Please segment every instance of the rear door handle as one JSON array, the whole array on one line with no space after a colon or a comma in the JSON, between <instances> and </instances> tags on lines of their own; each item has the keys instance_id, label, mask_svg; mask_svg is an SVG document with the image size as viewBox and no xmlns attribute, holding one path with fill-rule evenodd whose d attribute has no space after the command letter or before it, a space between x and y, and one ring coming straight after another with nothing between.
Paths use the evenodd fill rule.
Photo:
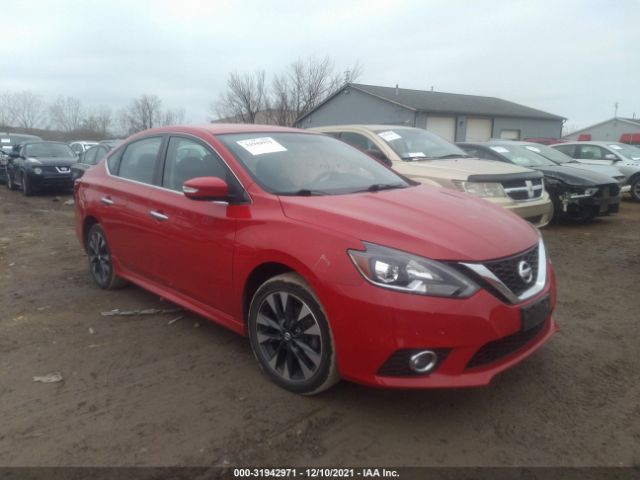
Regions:
<instances>
[{"instance_id":1,"label":"rear door handle","mask_svg":"<svg viewBox=\"0 0 640 480\"><path fill-rule=\"evenodd\" d=\"M169 219L169 217L168 216L161 213L162 212L154 211L153 210L149 212L152 217L160 221L165 221Z\"/></svg>"},{"instance_id":2,"label":"rear door handle","mask_svg":"<svg viewBox=\"0 0 640 480\"><path fill-rule=\"evenodd\" d=\"M112 205L115 203L110 198L106 197L102 197L100 201L104 204L107 205Z\"/></svg>"}]
</instances>

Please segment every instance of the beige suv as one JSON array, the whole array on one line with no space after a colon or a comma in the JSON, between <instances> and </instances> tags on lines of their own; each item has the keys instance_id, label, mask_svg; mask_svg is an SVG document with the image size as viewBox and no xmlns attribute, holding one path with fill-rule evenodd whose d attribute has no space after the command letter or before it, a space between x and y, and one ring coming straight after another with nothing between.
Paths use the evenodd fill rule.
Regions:
<instances>
[{"instance_id":1,"label":"beige suv","mask_svg":"<svg viewBox=\"0 0 640 480\"><path fill-rule=\"evenodd\" d=\"M399 173L422 183L434 184L479 196L510 210L539 227L548 224L553 214L552 202L544 188L542 173L502 162L481 160L471 157L459 148L438 136L419 128L384 125L338 125L312 128L310 131L320 132L342 140L378 159L388 165Z\"/></svg>"}]
</instances>

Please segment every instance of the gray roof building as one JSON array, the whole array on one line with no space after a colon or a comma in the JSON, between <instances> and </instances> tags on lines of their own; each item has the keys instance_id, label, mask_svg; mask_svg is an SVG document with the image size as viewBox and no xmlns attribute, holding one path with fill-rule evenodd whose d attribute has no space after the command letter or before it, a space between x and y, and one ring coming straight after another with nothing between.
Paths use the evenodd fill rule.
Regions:
<instances>
[{"instance_id":1,"label":"gray roof building","mask_svg":"<svg viewBox=\"0 0 640 480\"><path fill-rule=\"evenodd\" d=\"M535 137L560 137L564 117L498 98L481 96L368 85L351 83L347 84L311 111L299 118L296 123L300 127L307 128L332 124L371 123L414 126L432 131L451 141L473 140L480 141L495 138L521 139Z\"/></svg>"},{"instance_id":2,"label":"gray roof building","mask_svg":"<svg viewBox=\"0 0 640 480\"><path fill-rule=\"evenodd\" d=\"M634 135L634 143L637 143L637 136L640 135L640 119L615 117L591 126L573 132L565 136L564 138L571 141L578 140L609 141L621 141L630 143L628 138L623 137L623 135L627 136Z\"/></svg>"}]
</instances>

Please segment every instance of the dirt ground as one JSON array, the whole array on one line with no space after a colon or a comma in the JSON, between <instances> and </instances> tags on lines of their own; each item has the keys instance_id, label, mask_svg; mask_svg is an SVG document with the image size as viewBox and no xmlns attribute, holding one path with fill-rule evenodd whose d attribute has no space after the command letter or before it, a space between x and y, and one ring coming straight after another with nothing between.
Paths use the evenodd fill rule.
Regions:
<instances>
[{"instance_id":1,"label":"dirt ground","mask_svg":"<svg viewBox=\"0 0 640 480\"><path fill-rule=\"evenodd\" d=\"M612 466L640 464L640 205L624 200L619 215L590 223L552 226L543 231L559 280L559 304L555 315L562 329L546 346L522 364L498 376L488 388L441 391L388 391L371 389L343 382L325 394L307 399L281 390L260 373L246 340L192 313L168 325L178 314L131 317L103 317L102 311L172 307L135 286L112 292L101 291L90 281L85 257L75 237L73 208L51 194L28 198L2 188L0 197L0 466L220 465L431 466ZM65 381L58 383L35 383L31 377L60 371Z\"/></svg>"}]
</instances>

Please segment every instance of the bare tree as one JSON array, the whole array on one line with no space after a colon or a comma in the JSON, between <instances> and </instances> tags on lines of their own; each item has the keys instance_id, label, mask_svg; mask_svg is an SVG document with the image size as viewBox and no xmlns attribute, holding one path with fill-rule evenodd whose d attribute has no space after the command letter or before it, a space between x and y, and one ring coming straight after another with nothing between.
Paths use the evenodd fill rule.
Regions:
<instances>
[{"instance_id":1,"label":"bare tree","mask_svg":"<svg viewBox=\"0 0 640 480\"><path fill-rule=\"evenodd\" d=\"M119 121L124 133L129 134L159 126L162 119L162 101L158 96L154 95L143 94L132 102L120 115Z\"/></svg>"},{"instance_id":2,"label":"bare tree","mask_svg":"<svg viewBox=\"0 0 640 480\"><path fill-rule=\"evenodd\" d=\"M8 110L14 123L18 126L24 129L33 129L42 124L45 118L45 104L41 96L28 91L22 91L8 95Z\"/></svg>"},{"instance_id":3,"label":"bare tree","mask_svg":"<svg viewBox=\"0 0 640 480\"><path fill-rule=\"evenodd\" d=\"M69 96L65 97L61 96L49 107L49 118L54 127L65 132L71 132L81 129L84 119L84 110L81 101L74 97Z\"/></svg>"},{"instance_id":4,"label":"bare tree","mask_svg":"<svg viewBox=\"0 0 640 480\"><path fill-rule=\"evenodd\" d=\"M232 73L227 80L227 91L223 93L217 103L213 104L211 110L221 118L225 118L238 123L256 123L256 118L259 112L263 111L266 105L266 98L265 75L265 71L257 71L255 72L242 75L236 72Z\"/></svg>"},{"instance_id":5,"label":"bare tree","mask_svg":"<svg viewBox=\"0 0 640 480\"><path fill-rule=\"evenodd\" d=\"M102 138L106 138L110 136L112 124L112 109L106 106L100 106L90 109L83 122L83 129L89 132L91 132Z\"/></svg>"},{"instance_id":6,"label":"bare tree","mask_svg":"<svg viewBox=\"0 0 640 480\"><path fill-rule=\"evenodd\" d=\"M13 122L13 117L11 113L9 108L10 100L10 94L6 93L2 93L4 94L0 94L0 127L12 126Z\"/></svg>"},{"instance_id":7,"label":"bare tree","mask_svg":"<svg viewBox=\"0 0 640 480\"><path fill-rule=\"evenodd\" d=\"M292 126L298 118L311 110L347 83L355 81L362 74L362 67L358 61L349 69L342 73L334 73L334 64L327 56L319 60L314 57L310 57L305 61L301 59L294 62L281 74L275 76L272 85L269 113L273 123Z\"/></svg>"},{"instance_id":8,"label":"bare tree","mask_svg":"<svg viewBox=\"0 0 640 480\"><path fill-rule=\"evenodd\" d=\"M185 119L185 112L184 108L178 108L172 110L168 109L163 112L161 120L161 126L178 125L184 123Z\"/></svg>"}]
</instances>

